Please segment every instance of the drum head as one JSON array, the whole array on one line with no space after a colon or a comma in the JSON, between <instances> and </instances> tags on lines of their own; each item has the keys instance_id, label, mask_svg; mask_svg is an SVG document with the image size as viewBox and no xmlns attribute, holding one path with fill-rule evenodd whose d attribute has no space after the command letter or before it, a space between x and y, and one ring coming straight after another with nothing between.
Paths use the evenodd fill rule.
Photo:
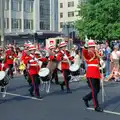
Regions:
<instances>
[{"instance_id":1,"label":"drum head","mask_svg":"<svg viewBox=\"0 0 120 120\"><path fill-rule=\"evenodd\" d=\"M0 71L0 81L4 79L5 75L5 72L4 71Z\"/></svg>"},{"instance_id":2,"label":"drum head","mask_svg":"<svg viewBox=\"0 0 120 120\"><path fill-rule=\"evenodd\" d=\"M70 71L74 72L78 70L79 69L79 65L73 64L70 66Z\"/></svg>"},{"instance_id":3,"label":"drum head","mask_svg":"<svg viewBox=\"0 0 120 120\"><path fill-rule=\"evenodd\" d=\"M39 74L40 77L44 77L48 76L48 75L50 72L48 68L41 68L41 69L38 74Z\"/></svg>"}]
</instances>

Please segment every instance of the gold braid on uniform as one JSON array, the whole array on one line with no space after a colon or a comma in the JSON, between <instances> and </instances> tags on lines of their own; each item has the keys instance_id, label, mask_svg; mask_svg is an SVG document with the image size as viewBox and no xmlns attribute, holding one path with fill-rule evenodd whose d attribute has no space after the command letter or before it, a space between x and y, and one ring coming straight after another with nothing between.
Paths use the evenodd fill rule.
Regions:
<instances>
[{"instance_id":1,"label":"gold braid on uniform","mask_svg":"<svg viewBox=\"0 0 120 120\"><path fill-rule=\"evenodd\" d=\"M94 52L92 50L91 52L93 53L93 57L89 60L86 59L84 55L83 58L85 61L92 62L90 61L94 60L95 56L96 57Z\"/></svg>"},{"instance_id":2,"label":"gold braid on uniform","mask_svg":"<svg viewBox=\"0 0 120 120\"><path fill-rule=\"evenodd\" d=\"M98 51L95 51L96 55L99 59L103 57L99 55Z\"/></svg>"}]
</instances>

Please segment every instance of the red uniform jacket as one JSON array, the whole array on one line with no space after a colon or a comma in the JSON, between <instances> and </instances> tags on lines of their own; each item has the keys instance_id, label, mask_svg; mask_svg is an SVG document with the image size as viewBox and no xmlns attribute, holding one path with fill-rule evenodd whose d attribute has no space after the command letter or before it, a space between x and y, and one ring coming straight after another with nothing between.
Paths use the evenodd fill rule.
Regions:
<instances>
[{"instance_id":1,"label":"red uniform jacket","mask_svg":"<svg viewBox=\"0 0 120 120\"><path fill-rule=\"evenodd\" d=\"M60 62L61 62L61 69L64 70L68 70L70 66L68 60L63 56L67 56L70 61L74 60L73 59L73 57L71 57L69 53L66 51L65 50L63 54L63 52L59 52L56 57L56 60Z\"/></svg>"},{"instance_id":2,"label":"red uniform jacket","mask_svg":"<svg viewBox=\"0 0 120 120\"><path fill-rule=\"evenodd\" d=\"M100 61L98 57L97 58L94 52L95 51L88 51L88 50L83 48L82 51L83 58L84 58L87 64L86 77L89 78L93 78L100 79L101 78L101 74L99 69L99 65Z\"/></svg>"},{"instance_id":3,"label":"red uniform jacket","mask_svg":"<svg viewBox=\"0 0 120 120\"><path fill-rule=\"evenodd\" d=\"M15 57L16 59L17 55L15 53L11 52L8 54L6 54L6 59L5 63L9 64L13 64L14 60Z\"/></svg>"},{"instance_id":4,"label":"red uniform jacket","mask_svg":"<svg viewBox=\"0 0 120 120\"><path fill-rule=\"evenodd\" d=\"M35 66L31 66L34 64L38 64L36 60L33 59L35 58L33 58L30 56L29 55L28 66L29 66L28 69L29 74L32 75L38 74L38 73L40 69L39 65Z\"/></svg>"},{"instance_id":5,"label":"red uniform jacket","mask_svg":"<svg viewBox=\"0 0 120 120\"><path fill-rule=\"evenodd\" d=\"M24 64L27 65L27 64L29 60L29 54L28 56L24 50L22 53L22 55L21 59Z\"/></svg>"}]
</instances>

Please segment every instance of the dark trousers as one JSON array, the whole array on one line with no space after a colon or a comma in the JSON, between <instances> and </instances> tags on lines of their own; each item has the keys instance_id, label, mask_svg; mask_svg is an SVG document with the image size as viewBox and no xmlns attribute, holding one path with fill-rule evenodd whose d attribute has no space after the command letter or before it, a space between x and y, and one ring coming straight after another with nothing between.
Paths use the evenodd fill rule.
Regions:
<instances>
[{"instance_id":1,"label":"dark trousers","mask_svg":"<svg viewBox=\"0 0 120 120\"><path fill-rule=\"evenodd\" d=\"M9 76L13 77L13 64L8 64L9 70L8 74Z\"/></svg>"},{"instance_id":2,"label":"dark trousers","mask_svg":"<svg viewBox=\"0 0 120 120\"><path fill-rule=\"evenodd\" d=\"M37 74L33 74L35 75L30 75L31 81L32 81L30 85L30 92L34 93L32 92L35 91L36 96L40 96L39 89L40 82L39 75Z\"/></svg>"},{"instance_id":3,"label":"dark trousers","mask_svg":"<svg viewBox=\"0 0 120 120\"><path fill-rule=\"evenodd\" d=\"M61 85L66 85L67 90L69 90L70 89L69 84L70 77L69 74L70 76L70 71L68 70L62 70L62 73L64 78L64 82L61 83Z\"/></svg>"},{"instance_id":4,"label":"dark trousers","mask_svg":"<svg viewBox=\"0 0 120 120\"><path fill-rule=\"evenodd\" d=\"M58 79L57 68L53 71L52 78L53 79L54 78L55 79L55 83L58 83Z\"/></svg>"},{"instance_id":5,"label":"dark trousers","mask_svg":"<svg viewBox=\"0 0 120 120\"><path fill-rule=\"evenodd\" d=\"M100 80L98 79L92 78L88 78L88 82L87 80L88 84L88 85L91 89L91 92L84 97L84 99L90 101L92 99L93 99L94 107L94 108L99 107L98 98L98 94L100 90Z\"/></svg>"}]
</instances>

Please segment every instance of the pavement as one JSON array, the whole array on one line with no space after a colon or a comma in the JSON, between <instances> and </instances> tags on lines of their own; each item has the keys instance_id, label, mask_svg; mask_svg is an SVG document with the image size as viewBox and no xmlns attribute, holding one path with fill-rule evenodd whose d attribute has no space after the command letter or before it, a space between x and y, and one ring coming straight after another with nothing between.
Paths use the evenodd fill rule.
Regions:
<instances>
[{"instance_id":1,"label":"pavement","mask_svg":"<svg viewBox=\"0 0 120 120\"><path fill-rule=\"evenodd\" d=\"M55 84L51 85L50 93L47 94L46 92L41 92L42 97L43 95L43 100L36 99L29 96L29 92L28 91L29 87L27 82L26 81L23 76L16 76L15 78L11 80L9 85L8 87L7 94L5 98L2 98L1 93L0 96L0 120L102 120L120 120L120 83L110 82L105 83L105 91L106 97L105 95L104 109L109 112L107 112L99 113L92 110L93 105L92 101L90 102L91 108L90 110L86 109L86 108L82 99L83 96L90 91L85 81L74 82L70 83L70 86L72 90L72 94L68 94L65 92L61 92L60 90L60 86ZM100 103L102 103L101 100L101 93L100 91L99 98Z\"/></svg>"}]
</instances>

